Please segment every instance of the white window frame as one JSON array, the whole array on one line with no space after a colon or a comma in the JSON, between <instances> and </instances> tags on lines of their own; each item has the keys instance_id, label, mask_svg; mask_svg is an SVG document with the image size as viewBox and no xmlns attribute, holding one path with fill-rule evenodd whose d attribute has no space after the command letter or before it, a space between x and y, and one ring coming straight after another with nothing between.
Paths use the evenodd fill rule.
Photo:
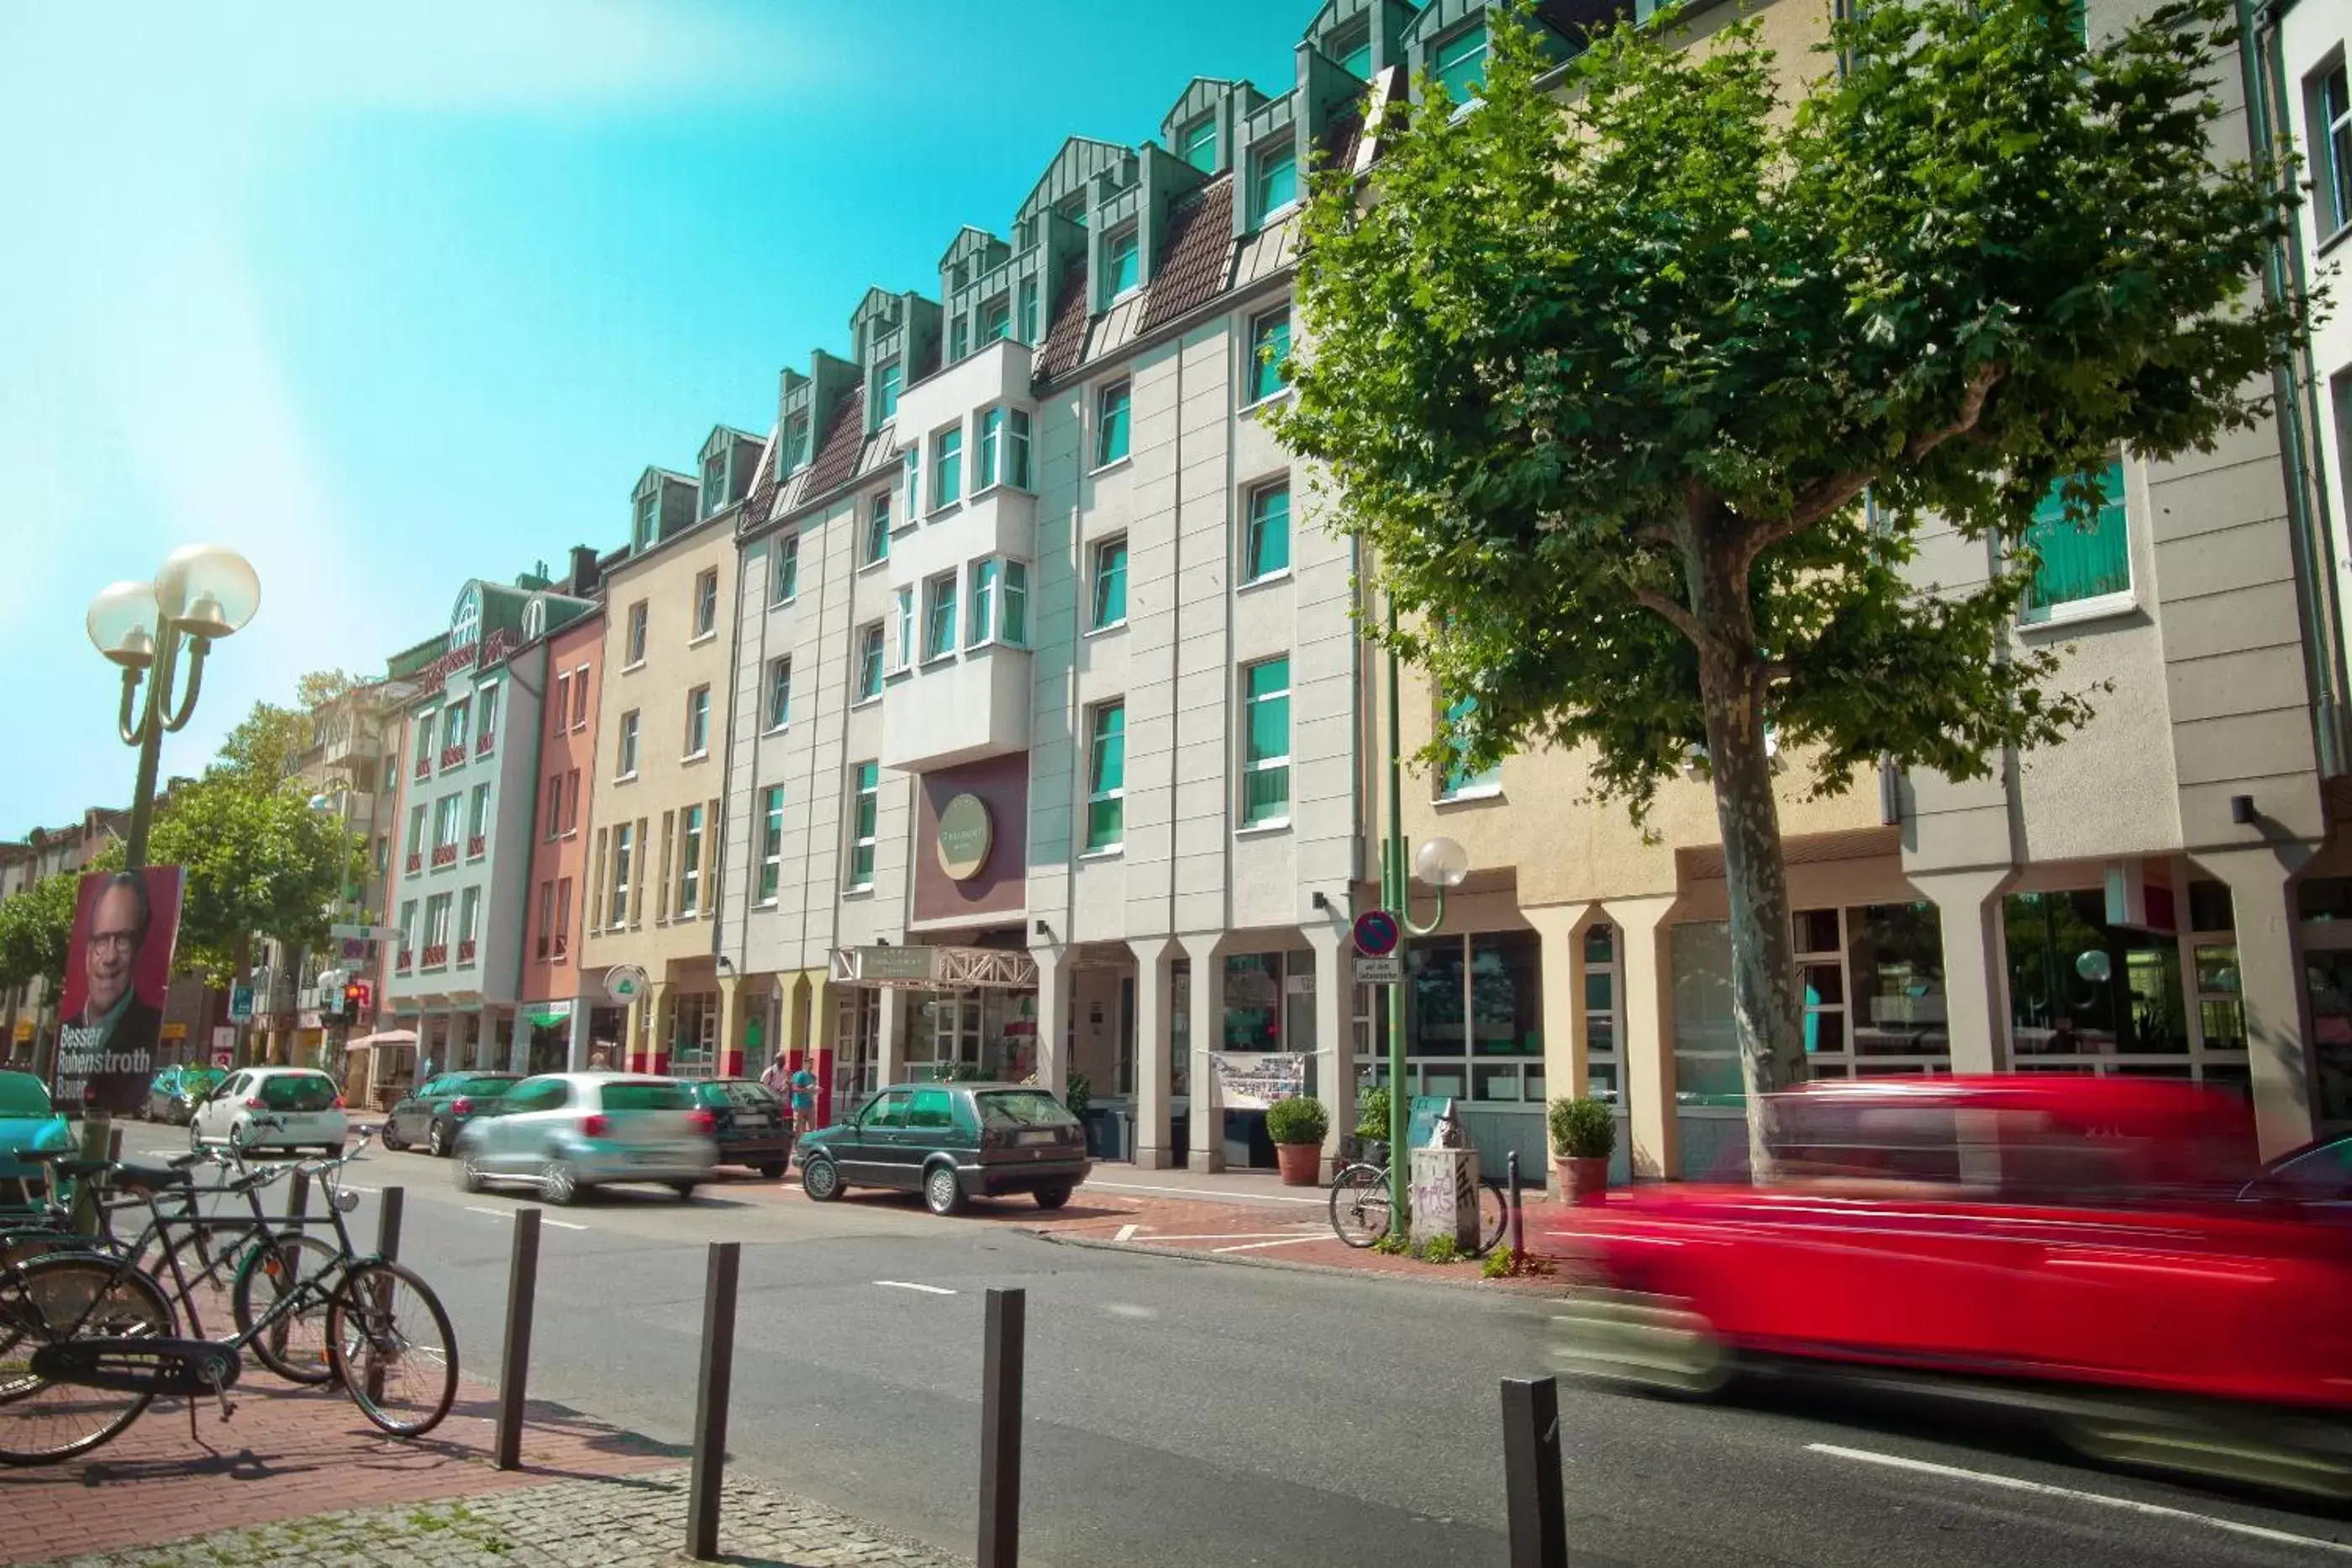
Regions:
<instances>
[{"instance_id":1,"label":"white window frame","mask_svg":"<svg viewBox=\"0 0 2352 1568\"><path fill-rule=\"evenodd\" d=\"M1239 665L1237 700L1241 716L1236 773L1242 784L1235 800L1236 831L1243 834L1275 830L1288 826L1296 805L1296 780L1292 774L1297 732L1296 713L1291 711L1297 692L1291 654L1278 654ZM1253 759L1250 755L1256 704L1275 700L1277 693L1252 694L1248 684L1252 672L1278 660L1286 665L1286 681L1278 695L1286 703L1285 747L1280 756ZM1248 780L1255 774L1278 770L1286 775L1286 806L1280 816L1255 822L1248 819Z\"/></svg>"},{"instance_id":2,"label":"white window frame","mask_svg":"<svg viewBox=\"0 0 2352 1568\"><path fill-rule=\"evenodd\" d=\"M1126 626L1129 621L1131 553L1129 534L1123 530L1094 542L1089 548L1088 571L1086 587L1087 634L1106 632ZM1121 582L1120 614L1107 619L1097 619L1105 556L1115 546L1120 552L1119 574Z\"/></svg>"},{"instance_id":3,"label":"white window frame","mask_svg":"<svg viewBox=\"0 0 2352 1568\"><path fill-rule=\"evenodd\" d=\"M678 819L678 846L679 866L674 907L674 919L693 919L702 913L700 896L704 836L707 831L704 805L698 803L680 808Z\"/></svg>"},{"instance_id":4,"label":"white window frame","mask_svg":"<svg viewBox=\"0 0 2352 1568\"><path fill-rule=\"evenodd\" d=\"M690 762L706 758L709 752L710 686L707 683L689 689L686 699L686 722L682 760ZM698 738L696 732L698 726L701 732Z\"/></svg>"},{"instance_id":5,"label":"white window frame","mask_svg":"<svg viewBox=\"0 0 2352 1568\"><path fill-rule=\"evenodd\" d=\"M884 657L886 633L883 621L863 623L857 629L853 670L852 708L880 700L886 673ZM873 676L870 680L866 677L870 651Z\"/></svg>"},{"instance_id":6,"label":"white window frame","mask_svg":"<svg viewBox=\"0 0 2352 1568\"><path fill-rule=\"evenodd\" d=\"M1087 706L1084 811L1078 834L1084 856L1112 856L1124 850L1124 777L1126 770L1125 699L1123 695ZM1104 715L1113 709L1119 710L1121 721L1119 737L1122 752L1119 784L1099 791L1094 786L1098 771L1098 754L1104 740L1101 726ZM1094 806L1116 801L1120 808L1120 832L1114 840L1098 846L1091 842Z\"/></svg>"},{"instance_id":7,"label":"white window frame","mask_svg":"<svg viewBox=\"0 0 2352 1568\"><path fill-rule=\"evenodd\" d=\"M951 571L932 575L924 581L919 633L919 661L927 666L953 657L957 650L957 617L961 581L961 573Z\"/></svg>"},{"instance_id":8,"label":"white window frame","mask_svg":"<svg viewBox=\"0 0 2352 1568\"><path fill-rule=\"evenodd\" d=\"M714 565L697 574L695 584L689 646L714 638L718 633L719 571Z\"/></svg>"},{"instance_id":9,"label":"white window frame","mask_svg":"<svg viewBox=\"0 0 2352 1568\"><path fill-rule=\"evenodd\" d=\"M774 907L780 902L785 786L780 784L768 786L762 791L760 824L761 853L755 889L755 903L760 907Z\"/></svg>"},{"instance_id":10,"label":"white window frame","mask_svg":"<svg viewBox=\"0 0 2352 1568\"><path fill-rule=\"evenodd\" d=\"M790 716L792 661L791 655L779 655L768 660L762 697L764 733L778 733L789 729Z\"/></svg>"},{"instance_id":11,"label":"white window frame","mask_svg":"<svg viewBox=\"0 0 2352 1568\"><path fill-rule=\"evenodd\" d=\"M879 762L872 759L850 763L851 807L845 826L848 831L846 891L869 891L874 888L878 861L879 810ZM857 819L863 798L871 795L874 805L874 832L863 836L858 832ZM864 768L874 768L874 784L870 791L860 784ZM861 880L857 868L857 855L862 849L866 856L866 866Z\"/></svg>"},{"instance_id":12,"label":"white window frame","mask_svg":"<svg viewBox=\"0 0 2352 1568\"><path fill-rule=\"evenodd\" d=\"M970 475L967 470L963 424L960 421L934 431L929 437L930 496L927 515L940 513L961 506L967 492ZM955 465L956 494L947 496L941 489L940 479L947 470L947 443L951 437L955 443Z\"/></svg>"},{"instance_id":13,"label":"white window frame","mask_svg":"<svg viewBox=\"0 0 2352 1568\"><path fill-rule=\"evenodd\" d=\"M640 669L645 665L649 639L649 613L648 601L641 599L629 605L625 621L624 671Z\"/></svg>"},{"instance_id":14,"label":"white window frame","mask_svg":"<svg viewBox=\"0 0 2352 1568\"><path fill-rule=\"evenodd\" d=\"M770 607L790 605L796 599L799 534L798 530L787 530L779 535L771 547L770 576Z\"/></svg>"},{"instance_id":15,"label":"white window frame","mask_svg":"<svg viewBox=\"0 0 2352 1568\"><path fill-rule=\"evenodd\" d=\"M627 782L638 777L638 749L641 739L641 710L632 709L623 712L618 718L615 747L617 768L615 782Z\"/></svg>"},{"instance_id":16,"label":"white window frame","mask_svg":"<svg viewBox=\"0 0 2352 1568\"><path fill-rule=\"evenodd\" d=\"M634 822L624 821L615 826L614 839L613 874L608 930L627 929L633 891L636 846Z\"/></svg>"}]
</instances>

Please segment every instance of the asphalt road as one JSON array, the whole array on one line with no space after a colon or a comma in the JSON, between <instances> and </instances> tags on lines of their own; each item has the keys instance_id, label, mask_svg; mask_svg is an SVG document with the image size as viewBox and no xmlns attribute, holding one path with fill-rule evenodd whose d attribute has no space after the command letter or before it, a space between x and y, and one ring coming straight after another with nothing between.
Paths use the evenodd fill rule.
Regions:
<instances>
[{"instance_id":1,"label":"asphalt road","mask_svg":"<svg viewBox=\"0 0 2352 1568\"><path fill-rule=\"evenodd\" d=\"M973 1550L983 1291L1021 1286L1029 1295L1023 1559L1060 1568L1506 1563L1498 1380L1544 1373L1542 1304L1458 1288L1137 1256L1043 1241L989 1217L935 1220L910 1200L860 1196L827 1207L722 1185L681 1206L670 1194L614 1194L546 1215L530 1395L677 1444L690 1435L707 1241L744 1242L730 1445L733 1465L899 1532L968 1554ZM2352 1563L2352 1517L2083 1465L2026 1430L1937 1405L1776 1386L1700 1405L1620 1394L1562 1384L1564 1483L1576 1562L1586 1564L2031 1565L2077 1568ZM407 1192L403 1256L432 1281L455 1318L469 1376L495 1376L516 1195L457 1194L444 1162L372 1150L353 1184ZM135 1128L131 1147L184 1148L177 1133ZM371 1192L354 1220L372 1237L377 1199Z\"/></svg>"}]
</instances>

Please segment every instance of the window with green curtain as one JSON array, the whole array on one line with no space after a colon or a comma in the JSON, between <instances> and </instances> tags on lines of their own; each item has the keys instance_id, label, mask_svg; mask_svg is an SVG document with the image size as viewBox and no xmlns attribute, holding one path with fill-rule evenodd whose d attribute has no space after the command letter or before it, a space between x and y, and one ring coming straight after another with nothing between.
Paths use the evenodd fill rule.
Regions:
<instances>
[{"instance_id":1,"label":"window with green curtain","mask_svg":"<svg viewBox=\"0 0 2352 1568\"><path fill-rule=\"evenodd\" d=\"M757 900L762 903L775 903L780 889L784 789L780 784L763 790L761 845Z\"/></svg>"},{"instance_id":2,"label":"window with green curtain","mask_svg":"<svg viewBox=\"0 0 2352 1568\"><path fill-rule=\"evenodd\" d=\"M1371 43L1369 24L1358 24L1335 36L1330 42L1329 50L1341 67L1360 80L1369 80L1371 68Z\"/></svg>"},{"instance_id":3,"label":"window with green curtain","mask_svg":"<svg viewBox=\"0 0 2352 1568\"><path fill-rule=\"evenodd\" d=\"M928 659L940 658L954 651L957 584L955 573L948 573L933 578L926 584L924 658Z\"/></svg>"},{"instance_id":4,"label":"window with green curtain","mask_svg":"<svg viewBox=\"0 0 2352 1568\"><path fill-rule=\"evenodd\" d=\"M1026 564L1017 561L1006 561L1003 565L1002 626L1002 640L1013 647L1025 647Z\"/></svg>"},{"instance_id":5,"label":"window with green curtain","mask_svg":"<svg viewBox=\"0 0 2352 1568\"><path fill-rule=\"evenodd\" d=\"M1445 706L1442 714L1453 752L1445 771L1443 785L1444 795L1448 798L1491 789L1499 784L1500 766L1474 771L1466 766L1466 749L1458 733L1465 721L1478 710L1478 701L1475 696L1465 696Z\"/></svg>"},{"instance_id":6,"label":"window with green curtain","mask_svg":"<svg viewBox=\"0 0 2352 1568\"><path fill-rule=\"evenodd\" d=\"M2128 531L2121 460L2113 458L2096 475L2102 500L2086 527L2068 518L2061 483L2053 486L2038 505L2026 539L2041 557L2023 609L2028 619L2043 618L2061 605L2129 592Z\"/></svg>"},{"instance_id":7,"label":"window with green curtain","mask_svg":"<svg viewBox=\"0 0 2352 1568\"><path fill-rule=\"evenodd\" d=\"M895 416L898 405L902 369L895 358L881 367L877 374L877 423L887 422Z\"/></svg>"},{"instance_id":8,"label":"window with green curtain","mask_svg":"<svg viewBox=\"0 0 2352 1568\"><path fill-rule=\"evenodd\" d=\"M1269 215L1291 204L1297 197L1296 151L1286 142L1258 148L1252 155L1250 214L1253 226L1265 221Z\"/></svg>"},{"instance_id":9,"label":"window with green curtain","mask_svg":"<svg viewBox=\"0 0 2352 1568\"><path fill-rule=\"evenodd\" d=\"M992 407L984 410L980 418L976 456L975 491L985 490L998 482L999 455L1005 420L1004 410L1001 407Z\"/></svg>"},{"instance_id":10,"label":"window with green curtain","mask_svg":"<svg viewBox=\"0 0 2352 1568\"><path fill-rule=\"evenodd\" d=\"M849 883L854 888L871 887L875 872L878 815L878 762L864 762L855 765L853 775L852 841L850 847Z\"/></svg>"},{"instance_id":11,"label":"window with green curtain","mask_svg":"<svg viewBox=\"0 0 2352 1568\"><path fill-rule=\"evenodd\" d=\"M1007 338L1011 334L1012 310L1010 302L1006 298L1000 297L988 302L983 308L980 338L984 344Z\"/></svg>"},{"instance_id":12,"label":"window with green curtain","mask_svg":"<svg viewBox=\"0 0 2352 1568\"><path fill-rule=\"evenodd\" d=\"M1097 706L1092 715L1087 787L1087 849L1101 850L1118 847L1123 839L1124 702L1108 702Z\"/></svg>"},{"instance_id":13,"label":"window with green curtain","mask_svg":"<svg viewBox=\"0 0 2352 1568\"><path fill-rule=\"evenodd\" d=\"M966 633L967 646L978 646L989 640L993 621L994 602L1000 579L1000 563L992 558L975 562L971 575L971 603Z\"/></svg>"},{"instance_id":14,"label":"window with green curtain","mask_svg":"<svg viewBox=\"0 0 2352 1568\"><path fill-rule=\"evenodd\" d=\"M1136 287L1139 279L1139 237L1137 229L1130 227L1104 239L1105 272L1102 300L1107 304Z\"/></svg>"},{"instance_id":15,"label":"window with green curtain","mask_svg":"<svg viewBox=\"0 0 2352 1568\"><path fill-rule=\"evenodd\" d=\"M1285 657L1262 661L1245 668L1243 678L1244 719L1244 752L1243 819L1246 826L1286 820L1289 813L1289 698L1288 658Z\"/></svg>"},{"instance_id":16,"label":"window with green curtain","mask_svg":"<svg viewBox=\"0 0 2352 1568\"><path fill-rule=\"evenodd\" d=\"M866 559L868 563L887 560L891 530L890 500L889 493L886 491L872 498L867 521Z\"/></svg>"},{"instance_id":17,"label":"window with green curtain","mask_svg":"<svg viewBox=\"0 0 2352 1568\"><path fill-rule=\"evenodd\" d=\"M1200 117L1184 131L1182 138L1182 157L1195 169L1207 173L1213 173L1216 166L1217 141L1214 113Z\"/></svg>"},{"instance_id":18,"label":"window with green curtain","mask_svg":"<svg viewBox=\"0 0 2352 1568\"><path fill-rule=\"evenodd\" d=\"M1487 34L1484 22L1478 22L1438 42L1430 52L1428 68L1434 80L1444 87L1450 98L1456 102L1465 102L1476 95L1483 85L1487 48Z\"/></svg>"},{"instance_id":19,"label":"window with green curtain","mask_svg":"<svg viewBox=\"0 0 2352 1568\"><path fill-rule=\"evenodd\" d=\"M1090 629L1097 629L1125 621L1127 615L1127 541L1123 535L1102 542L1095 548Z\"/></svg>"},{"instance_id":20,"label":"window with green curtain","mask_svg":"<svg viewBox=\"0 0 2352 1568\"><path fill-rule=\"evenodd\" d=\"M1130 383L1122 380L1103 387L1097 395L1097 419L1095 466L1099 468L1127 458L1129 446Z\"/></svg>"},{"instance_id":21,"label":"window with green curtain","mask_svg":"<svg viewBox=\"0 0 2352 1568\"><path fill-rule=\"evenodd\" d=\"M960 500L961 491L961 459L963 435L960 426L940 433L935 437L933 458L933 505L935 509L950 505Z\"/></svg>"},{"instance_id":22,"label":"window with green curtain","mask_svg":"<svg viewBox=\"0 0 2352 1568\"><path fill-rule=\"evenodd\" d=\"M1290 312L1286 307L1259 316L1252 324L1251 342L1252 360L1249 377L1250 399L1254 404L1278 394L1291 384L1286 366L1290 340Z\"/></svg>"},{"instance_id":23,"label":"window with green curtain","mask_svg":"<svg viewBox=\"0 0 2352 1568\"><path fill-rule=\"evenodd\" d=\"M1286 570L1289 565L1289 485L1286 482L1263 487L1250 494L1244 579L1253 581Z\"/></svg>"}]
</instances>

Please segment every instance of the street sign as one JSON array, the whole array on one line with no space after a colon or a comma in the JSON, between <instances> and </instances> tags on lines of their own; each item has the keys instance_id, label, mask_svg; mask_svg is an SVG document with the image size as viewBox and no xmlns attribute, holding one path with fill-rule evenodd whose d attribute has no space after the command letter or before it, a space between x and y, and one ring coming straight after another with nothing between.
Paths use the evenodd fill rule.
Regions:
<instances>
[{"instance_id":1,"label":"street sign","mask_svg":"<svg viewBox=\"0 0 2352 1568\"><path fill-rule=\"evenodd\" d=\"M356 964L364 963L371 955L372 943L368 940L345 938L340 942L339 958L343 963Z\"/></svg>"},{"instance_id":2,"label":"street sign","mask_svg":"<svg viewBox=\"0 0 2352 1568\"><path fill-rule=\"evenodd\" d=\"M254 1016L255 987L249 983L237 983L232 986L229 1013L232 1021L240 1023L249 1021Z\"/></svg>"},{"instance_id":3,"label":"street sign","mask_svg":"<svg viewBox=\"0 0 2352 1568\"><path fill-rule=\"evenodd\" d=\"M1397 984L1403 980L1403 963L1402 955L1392 953L1376 957L1359 954L1353 959L1353 977L1356 984Z\"/></svg>"},{"instance_id":4,"label":"street sign","mask_svg":"<svg viewBox=\"0 0 2352 1568\"><path fill-rule=\"evenodd\" d=\"M216 1050L212 1053L211 1064L215 1069L227 1070L234 1066L234 1053L229 1050Z\"/></svg>"},{"instance_id":5,"label":"street sign","mask_svg":"<svg viewBox=\"0 0 2352 1568\"><path fill-rule=\"evenodd\" d=\"M401 934L398 927L352 923L335 923L331 926L331 936L340 941L362 942L392 940Z\"/></svg>"},{"instance_id":6,"label":"street sign","mask_svg":"<svg viewBox=\"0 0 2352 1568\"><path fill-rule=\"evenodd\" d=\"M1358 952L1366 958L1385 958L1395 952L1402 936L1401 924L1396 915L1386 910L1374 909L1357 916L1353 925L1353 940Z\"/></svg>"}]
</instances>

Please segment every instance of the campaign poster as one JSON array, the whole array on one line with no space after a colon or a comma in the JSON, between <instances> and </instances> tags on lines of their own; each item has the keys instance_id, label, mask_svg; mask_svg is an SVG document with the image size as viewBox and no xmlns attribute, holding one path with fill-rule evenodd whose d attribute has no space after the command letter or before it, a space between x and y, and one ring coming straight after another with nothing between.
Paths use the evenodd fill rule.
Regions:
<instances>
[{"instance_id":1,"label":"campaign poster","mask_svg":"<svg viewBox=\"0 0 2352 1568\"><path fill-rule=\"evenodd\" d=\"M80 879L61 999L61 1026L53 1094L58 1109L129 1115L140 1110L155 1065L183 899L184 873L179 867L151 867L138 872L92 872Z\"/></svg>"}]
</instances>

